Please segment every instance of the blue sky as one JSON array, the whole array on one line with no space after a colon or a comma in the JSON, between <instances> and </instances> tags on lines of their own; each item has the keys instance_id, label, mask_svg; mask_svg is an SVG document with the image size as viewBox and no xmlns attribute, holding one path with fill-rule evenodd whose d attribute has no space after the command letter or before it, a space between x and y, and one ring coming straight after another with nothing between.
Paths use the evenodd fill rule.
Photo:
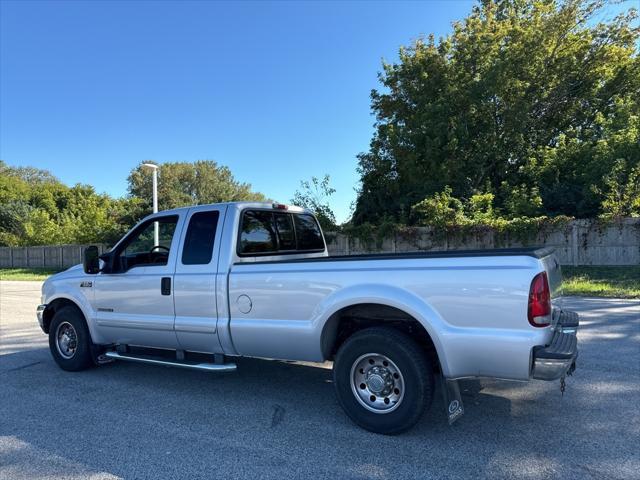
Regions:
<instances>
[{"instance_id":1,"label":"blue sky","mask_svg":"<svg viewBox=\"0 0 640 480\"><path fill-rule=\"evenodd\" d=\"M162 162L210 159L230 167L236 177L276 200L288 202L302 179L330 173L336 193L332 202L339 221L346 221L358 182L356 154L367 150L373 129L369 93L376 86L382 59L396 60L398 48L425 34L445 35L451 30L451 22L462 18L472 9L473 1L381 2L192 2L0 1L0 158L12 165L30 165L49 170L67 184L86 183L115 196L125 195L127 173L142 160L151 159Z\"/></svg>"}]
</instances>

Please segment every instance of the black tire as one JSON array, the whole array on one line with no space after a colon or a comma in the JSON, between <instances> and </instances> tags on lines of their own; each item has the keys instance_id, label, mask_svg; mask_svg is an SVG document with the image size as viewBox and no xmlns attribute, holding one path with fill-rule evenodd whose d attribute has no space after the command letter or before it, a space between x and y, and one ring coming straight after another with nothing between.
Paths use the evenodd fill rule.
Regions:
<instances>
[{"instance_id":1,"label":"black tire","mask_svg":"<svg viewBox=\"0 0 640 480\"><path fill-rule=\"evenodd\" d=\"M86 369L94 365L92 354L92 344L90 335L83 315L76 307L70 306L66 306L56 311L51 322L49 333L49 345L52 356L60 368L67 371L78 371ZM65 349L57 344L58 335L65 331L75 333L75 339L70 343L74 350L71 355L63 355L62 351Z\"/></svg>"},{"instance_id":2,"label":"black tire","mask_svg":"<svg viewBox=\"0 0 640 480\"><path fill-rule=\"evenodd\" d=\"M402 433L415 425L432 402L434 387L434 378L432 366L424 352L410 337L395 329L387 327L373 327L357 332L347 339L339 349L334 362L333 373L335 386L339 402L347 414L356 424L369 431L390 435ZM362 404L367 400L359 400L356 393L352 390L352 366L356 375L356 362L363 358L368 362L366 355L372 353L383 355L399 369L402 379L403 395L393 410L382 413L369 410ZM369 408L390 408L385 406L376 407ZM354 389L360 388L354 382ZM371 399L377 398L372 394Z\"/></svg>"}]
</instances>

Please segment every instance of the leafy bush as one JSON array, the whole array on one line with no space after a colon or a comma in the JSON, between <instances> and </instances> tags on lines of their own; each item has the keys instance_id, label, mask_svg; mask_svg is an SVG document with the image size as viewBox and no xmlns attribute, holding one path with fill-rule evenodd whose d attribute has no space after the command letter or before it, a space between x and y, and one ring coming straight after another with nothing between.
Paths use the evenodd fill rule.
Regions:
<instances>
[{"instance_id":1,"label":"leafy bush","mask_svg":"<svg viewBox=\"0 0 640 480\"><path fill-rule=\"evenodd\" d=\"M526 184L511 186L505 183L501 186L504 193L504 210L510 218L521 217L535 217L540 215L543 205L539 190L537 186L529 187Z\"/></svg>"},{"instance_id":2,"label":"leafy bush","mask_svg":"<svg viewBox=\"0 0 640 480\"><path fill-rule=\"evenodd\" d=\"M486 222L495 218L493 209L494 195L491 193L486 193L482 194L475 194L469 199L468 206L469 215L472 220L478 222Z\"/></svg>"},{"instance_id":3,"label":"leafy bush","mask_svg":"<svg viewBox=\"0 0 640 480\"><path fill-rule=\"evenodd\" d=\"M464 208L463 203L452 195L452 189L446 185L442 192L437 193L430 197L426 198L412 207L411 211L413 220L419 225L437 226L441 227L461 224L465 222Z\"/></svg>"},{"instance_id":4,"label":"leafy bush","mask_svg":"<svg viewBox=\"0 0 640 480\"><path fill-rule=\"evenodd\" d=\"M490 193L476 194L466 201L453 197L451 188L447 186L443 191L416 204L412 210L412 217L416 225L436 227L436 233L463 236L470 234L476 234L486 230L492 230L498 234L497 239L506 243L507 239L516 240L522 243L527 243L547 229L553 229L570 221L572 217L562 215L553 217L542 215L533 215L538 204L537 191L527 192L526 188L516 189L510 193L510 211L506 217L497 214L493 207L494 195ZM396 230L402 228L397 225ZM387 223L391 222L387 217Z\"/></svg>"},{"instance_id":5,"label":"leafy bush","mask_svg":"<svg viewBox=\"0 0 640 480\"><path fill-rule=\"evenodd\" d=\"M330 231L335 231L337 226L335 215L329 204L329 200L336 190L330 184L330 176L325 174L322 179L314 176L308 181L301 181L300 184L301 189L295 192L293 198L289 201L294 205L309 209L315 214L323 230Z\"/></svg>"}]
</instances>

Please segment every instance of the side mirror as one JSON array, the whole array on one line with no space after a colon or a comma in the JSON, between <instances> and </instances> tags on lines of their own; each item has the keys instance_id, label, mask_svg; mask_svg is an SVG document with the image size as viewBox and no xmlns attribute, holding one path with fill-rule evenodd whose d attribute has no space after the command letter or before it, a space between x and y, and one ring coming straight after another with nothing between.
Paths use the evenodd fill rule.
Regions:
<instances>
[{"instance_id":1,"label":"side mirror","mask_svg":"<svg viewBox=\"0 0 640 480\"><path fill-rule=\"evenodd\" d=\"M99 258L99 252L97 246L89 246L84 250L83 267L85 274L96 274L100 271Z\"/></svg>"}]
</instances>

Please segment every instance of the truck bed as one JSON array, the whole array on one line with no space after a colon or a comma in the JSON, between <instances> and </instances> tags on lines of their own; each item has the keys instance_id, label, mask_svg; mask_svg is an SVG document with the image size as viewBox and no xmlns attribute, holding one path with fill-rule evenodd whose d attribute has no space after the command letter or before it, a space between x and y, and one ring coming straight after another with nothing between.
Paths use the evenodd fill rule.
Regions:
<instances>
[{"instance_id":1,"label":"truck bed","mask_svg":"<svg viewBox=\"0 0 640 480\"><path fill-rule=\"evenodd\" d=\"M523 247L521 248L487 249L465 250L433 251L418 251L412 252L390 253L357 254L349 255L340 255L321 257L289 259L268 260L251 262L251 264L272 263L301 263L322 262L345 261L387 260L410 259L449 258L478 257L527 256L540 259L553 254L553 248L549 247Z\"/></svg>"}]
</instances>

